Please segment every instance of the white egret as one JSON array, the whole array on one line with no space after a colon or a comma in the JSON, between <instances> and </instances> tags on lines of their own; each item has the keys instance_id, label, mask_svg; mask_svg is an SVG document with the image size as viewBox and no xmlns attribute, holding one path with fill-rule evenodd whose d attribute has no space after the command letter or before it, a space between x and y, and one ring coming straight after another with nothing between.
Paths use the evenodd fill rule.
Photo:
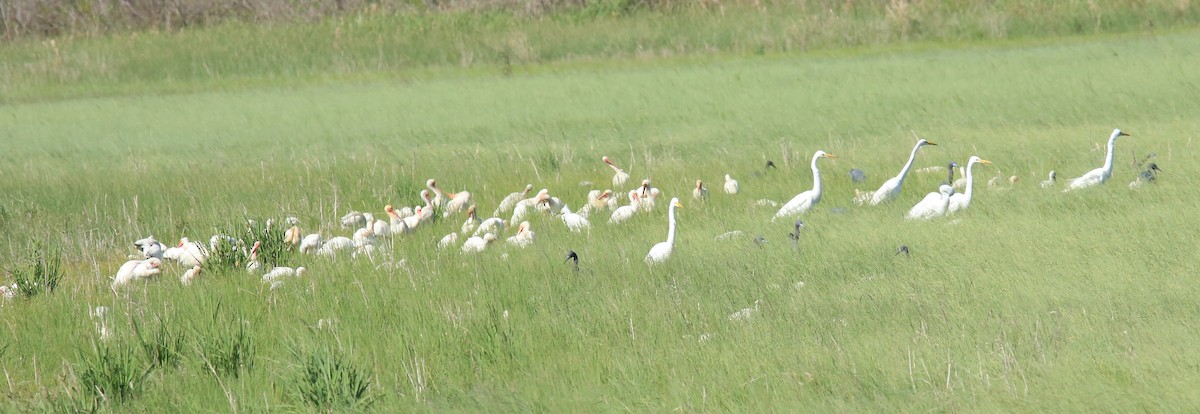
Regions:
<instances>
[{"instance_id":1,"label":"white egret","mask_svg":"<svg viewBox=\"0 0 1200 414\"><path fill-rule=\"evenodd\" d=\"M740 188L737 180L732 179L730 175L726 173L725 178L724 191L728 194L736 194L739 192Z\"/></svg>"},{"instance_id":2,"label":"white egret","mask_svg":"<svg viewBox=\"0 0 1200 414\"><path fill-rule=\"evenodd\" d=\"M1080 177L1070 180L1064 192L1091 187L1105 182L1112 176L1115 142L1118 137L1129 135L1118 129L1114 129L1107 143L1107 151L1105 161L1103 166L1092 170Z\"/></svg>"},{"instance_id":3,"label":"white egret","mask_svg":"<svg viewBox=\"0 0 1200 414\"><path fill-rule=\"evenodd\" d=\"M811 162L811 167L813 175L813 188L807 191L801 192L784 205L776 214L772 220L789 216L806 213L814 208L820 200L822 195L821 177L817 162L820 158L837 158L837 156L819 150L815 152Z\"/></svg>"},{"instance_id":4,"label":"white egret","mask_svg":"<svg viewBox=\"0 0 1200 414\"><path fill-rule=\"evenodd\" d=\"M941 185L938 192L930 193L919 203L912 208L906 215L906 219L930 219L945 215L948 209L950 198L954 193L952 185Z\"/></svg>"},{"instance_id":5,"label":"white egret","mask_svg":"<svg viewBox=\"0 0 1200 414\"><path fill-rule=\"evenodd\" d=\"M561 218L570 231L578 233L585 229L590 231L591 227L590 222L584 217L576 213L573 213L568 207L564 206L560 209Z\"/></svg>"},{"instance_id":6,"label":"white egret","mask_svg":"<svg viewBox=\"0 0 1200 414\"><path fill-rule=\"evenodd\" d=\"M871 205L877 205L884 202L890 201L898 197L901 192L903 182L912 167L917 153L922 146L929 145L938 145L924 139L920 139L913 148L907 161L899 174L884 182L879 189L873 192L858 192L854 200L856 204L861 205L868 203Z\"/></svg>"},{"instance_id":7,"label":"white egret","mask_svg":"<svg viewBox=\"0 0 1200 414\"><path fill-rule=\"evenodd\" d=\"M651 265L664 262L669 258L672 253L675 239L676 229L676 223L675 212L676 208L682 208L683 206L677 198L672 198L669 208L668 218L669 224L667 240L656 244L652 247L645 259L646 263Z\"/></svg>"},{"instance_id":8,"label":"white egret","mask_svg":"<svg viewBox=\"0 0 1200 414\"><path fill-rule=\"evenodd\" d=\"M619 224L633 217L639 209L640 198L637 193L637 191L631 191L629 195L630 199L630 203L628 205L622 206L614 210L609 220L609 224Z\"/></svg>"},{"instance_id":9,"label":"white egret","mask_svg":"<svg viewBox=\"0 0 1200 414\"><path fill-rule=\"evenodd\" d=\"M966 209L971 203L973 192L973 165L980 164L991 165L990 161L982 159L977 156L972 156L969 160L965 172L966 182L965 189L965 193L957 193L952 195L949 200L948 213L952 214L960 210Z\"/></svg>"}]
</instances>

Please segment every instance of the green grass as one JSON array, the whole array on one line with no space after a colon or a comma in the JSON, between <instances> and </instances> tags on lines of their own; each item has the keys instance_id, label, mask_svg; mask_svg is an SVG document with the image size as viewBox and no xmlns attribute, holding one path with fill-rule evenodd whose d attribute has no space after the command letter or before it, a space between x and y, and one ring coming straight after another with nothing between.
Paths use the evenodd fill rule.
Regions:
<instances>
[{"instance_id":1,"label":"green grass","mask_svg":"<svg viewBox=\"0 0 1200 414\"><path fill-rule=\"evenodd\" d=\"M62 248L64 277L57 290L0 306L0 327L11 340L4 354L6 411L89 404L79 367L95 362L88 344L100 340L87 310L109 305L112 349L121 349L120 367L151 367L134 392L102 407L119 411L305 410L313 393L318 407L348 407L361 395L381 411L564 412L593 411L1161 411L1198 405L1194 320L1200 311L1190 274L1199 264L1192 212L1200 193L1187 184L1196 176L1200 33L1189 31L956 47L919 44L897 52L844 50L815 55L715 56L541 65L510 73L459 71L426 78L339 78L281 84L250 77L242 84L205 92L145 94L138 79L34 87L0 110L0 263L21 260L34 240ZM273 291L239 270L206 273L188 288L176 281L185 270L169 264L161 278L112 292L109 280L139 237L203 239L246 218L298 216L305 231L345 236L336 219L350 209L382 213L384 204L414 205L425 178L437 178L447 189L469 189L485 212L506 194L533 182L578 207L588 189L608 187L611 173L599 156L608 154L637 178L650 176L665 195L682 197L678 248L669 263L649 269L641 259L665 234L665 207L614 228L595 215L590 235L572 234L551 217L532 218L538 240L526 251L496 247L475 257L434 250L435 241L461 224L458 216L396 239L373 261L281 256L310 273ZM912 132L940 143L917 156L918 168L979 155L996 163L975 169L986 181L997 174L1023 178L1007 192L980 186L971 209L952 220L906 223L901 216L945 176L913 173L898 203L869 209L851 205L853 188L872 189L899 169L914 140ZM812 185L807 161L818 148L841 156L822 165L827 191L795 251L785 237L791 225L769 222L774 209L750 206L759 197L783 201ZM1115 178L1104 187L1068 194L1037 188L1049 169L1071 178L1099 165L1104 154L1091 150L1116 126L1133 135L1118 142ZM1153 151L1165 172L1157 185L1131 192L1132 159ZM155 352L139 352L134 321L179 355L180 363L155 365ZM742 180L743 195L728 196L718 191L725 172ZM694 179L705 179L713 195L706 203L687 197ZM748 320L730 321L728 315L760 300L762 308ZM580 253L583 271L576 275L563 260L568 248ZM718 243L712 237L735 228L749 233L744 239ZM845 172L864 168L869 182L855 186ZM74 95L98 84L122 93ZM767 158L781 167L755 177ZM912 248L911 258L893 255L900 243ZM760 249L748 237L761 233L769 242Z\"/></svg>"}]
</instances>

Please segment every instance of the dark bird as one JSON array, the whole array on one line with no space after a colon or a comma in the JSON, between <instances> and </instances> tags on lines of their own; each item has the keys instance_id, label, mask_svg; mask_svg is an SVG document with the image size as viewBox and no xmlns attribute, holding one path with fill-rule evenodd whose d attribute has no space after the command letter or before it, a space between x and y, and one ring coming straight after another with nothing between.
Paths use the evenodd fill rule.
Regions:
<instances>
[{"instance_id":1,"label":"dark bird","mask_svg":"<svg viewBox=\"0 0 1200 414\"><path fill-rule=\"evenodd\" d=\"M1154 182L1158 173L1163 171L1157 166L1157 164L1152 162L1148 165L1147 170L1140 172L1140 177L1150 182Z\"/></svg>"},{"instance_id":2,"label":"dark bird","mask_svg":"<svg viewBox=\"0 0 1200 414\"><path fill-rule=\"evenodd\" d=\"M764 236L760 235L757 235L753 241L761 248L767 241Z\"/></svg>"},{"instance_id":3,"label":"dark bird","mask_svg":"<svg viewBox=\"0 0 1200 414\"><path fill-rule=\"evenodd\" d=\"M775 164L771 160L767 160L765 168L777 168Z\"/></svg>"},{"instance_id":4,"label":"dark bird","mask_svg":"<svg viewBox=\"0 0 1200 414\"><path fill-rule=\"evenodd\" d=\"M573 266L573 270L578 273L580 269L579 266L579 257L577 253L573 250L569 250L564 263L568 261L574 261Z\"/></svg>"},{"instance_id":5,"label":"dark bird","mask_svg":"<svg viewBox=\"0 0 1200 414\"><path fill-rule=\"evenodd\" d=\"M850 176L853 182L864 182L866 179L866 175L862 170L858 169L850 169Z\"/></svg>"},{"instance_id":6,"label":"dark bird","mask_svg":"<svg viewBox=\"0 0 1200 414\"><path fill-rule=\"evenodd\" d=\"M794 231L788 234L789 239L792 241L793 247L797 247L800 235L800 229L805 226L802 220L797 219L794 225Z\"/></svg>"},{"instance_id":7,"label":"dark bird","mask_svg":"<svg viewBox=\"0 0 1200 414\"><path fill-rule=\"evenodd\" d=\"M954 176L955 170L958 166L957 162L951 161L948 166L949 174L947 184L953 186L955 181Z\"/></svg>"},{"instance_id":8,"label":"dark bird","mask_svg":"<svg viewBox=\"0 0 1200 414\"><path fill-rule=\"evenodd\" d=\"M910 255L910 251L907 245L903 244L899 247L899 248L895 255L898 255L902 253L907 257L911 256Z\"/></svg>"}]
</instances>

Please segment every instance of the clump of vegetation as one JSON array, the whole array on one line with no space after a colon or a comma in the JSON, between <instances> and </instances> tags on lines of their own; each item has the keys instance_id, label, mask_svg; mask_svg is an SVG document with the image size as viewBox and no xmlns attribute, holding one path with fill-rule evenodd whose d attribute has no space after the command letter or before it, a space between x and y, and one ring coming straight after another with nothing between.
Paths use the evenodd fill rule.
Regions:
<instances>
[{"instance_id":1,"label":"clump of vegetation","mask_svg":"<svg viewBox=\"0 0 1200 414\"><path fill-rule=\"evenodd\" d=\"M37 243L30 252L28 258L25 263L19 264L10 271L17 286L18 293L25 298L31 298L42 293L52 292L58 287L63 275L61 267L62 257L61 250L57 248L47 248L41 243Z\"/></svg>"},{"instance_id":2,"label":"clump of vegetation","mask_svg":"<svg viewBox=\"0 0 1200 414\"><path fill-rule=\"evenodd\" d=\"M341 411L349 409L366 409L375 402L376 398L371 391L372 382L368 371L357 364L341 351L324 344L295 347L292 352L299 364L295 374L293 391L297 398L304 403L319 409Z\"/></svg>"},{"instance_id":3,"label":"clump of vegetation","mask_svg":"<svg viewBox=\"0 0 1200 414\"><path fill-rule=\"evenodd\" d=\"M144 380L148 375L153 367L142 364L136 356L132 346L122 341L92 341L90 350L77 352L79 361L76 368L80 385L84 392L94 392L94 399L119 403L135 397L141 392Z\"/></svg>"},{"instance_id":4,"label":"clump of vegetation","mask_svg":"<svg viewBox=\"0 0 1200 414\"><path fill-rule=\"evenodd\" d=\"M249 330L249 321L239 313L230 317L224 316L220 305L214 310L211 320L204 326L195 328L194 335L202 363L201 368L216 375L238 377L244 372L253 368L256 349L256 344L253 332Z\"/></svg>"},{"instance_id":5,"label":"clump of vegetation","mask_svg":"<svg viewBox=\"0 0 1200 414\"><path fill-rule=\"evenodd\" d=\"M182 353L185 342L185 333L173 329L169 319L161 317L156 317L157 326L146 326L136 318L133 322L133 327L146 360L153 367L172 367L177 366L182 358Z\"/></svg>"},{"instance_id":6,"label":"clump of vegetation","mask_svg":"<svg viewBox=\"0 0 1200 414\"><path fill-rule=\"evenodd\" d=\"M244 269L253 258L266 268L282 265L290 260L295 252L285 241L285 227L272 220L249 219L244 225L240 225L233 229L216 229L217 234L231 236L219 238L205 263L207 269L222 270ZM255 242L259 243L259 248L251 258L253 246Z\"/></svg>"}]
</instances>

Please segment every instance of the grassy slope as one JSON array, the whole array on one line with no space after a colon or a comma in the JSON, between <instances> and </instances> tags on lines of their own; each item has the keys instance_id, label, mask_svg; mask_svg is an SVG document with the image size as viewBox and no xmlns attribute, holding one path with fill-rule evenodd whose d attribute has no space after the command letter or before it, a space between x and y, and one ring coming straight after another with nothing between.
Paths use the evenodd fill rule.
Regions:
<instances>
[{"instance_id":1,"label":"grassy slope","mask_svg":"<svg viewBox=\"0 0 1200 414\"><path fill-rule=\"evenodd\" d=\"M6 258L37 238L61 242L72 257L69 282L55 295L3 306L0 326L14 337L5 357L15 407L28 407L73 385L75 350L94 336L85 306L105 303L122 315L173 315L183 325L221 305L242 311L259 340L258 363L245 377L215 381L189 351L181 368L155 371L144 394L127 405L197 410L230 405L226 392L243 408L296 404L287 392L294 359L287 347L310 340L335 342L371 370L384 408L475 411L656 410L814 411L879 409L1080 410L1152 410L1196 406L1194 352L1197 290L1184 273L1199 266L1187 212L1200 197L1184 177L1195 176L1199 34L1179 33L1001 48L983 47L891 53L652 61L587 68L541 67L509 77L485 75L403 81L375 80L172 95L132 95L0 106L0 171ZM472 259L433 251L432 242L459 224L445 222L396 242L394 259L407 258L409 269L388 269L366 262L302 260L313 276L270 294L253 279L221 274L185 289L174 280L180 270L113 295L106 286L132 239L146 235L201 238L241 217L300 215L307 229L346 234L331 225L347 209L379 211L384 203L415 204L420 182L429 177L474 192L483 209L527 182L550 188L577 206L587 180L606 185L611 172L597 162L600 154L612 155L636 176L652 176L667 195L684 195L679 248L671 263L648 271L640 259L665 230L663 209L616 229L596 222L590 237L569 234L550 218L534 219L538 243L502 262L497 250ZM980 190L976 204L957 222L903 223L901 214L941 180L942 175L913 175L899 204L877 208L853 208L847 169L864 168L871 187L897 171L913 141L910 129L943 145L922 150L918 168L978 154L997 163L977 170L982 177L1016 174L1024 179L1009 192ZM755 198L785 199L812 184L806 160L818 148L842 156L826 164L826 194L796 253L786 241L787 225L769 225L770 210L747 206ZM1089 150L1117 126L1135 135L1118 143L1118 171L1109 186L1078 194L1041 191L1035 185L1050 168L1072 177L1097 165L1103 154ZM1129 192L1130 154L1154 151L1167 174L1156 188ZM725 171L742 179L745 194L698 203L685 198L694 179L703 177L715 191ZM731 228L764 235L771 242L762 250L745 240L721 243L711 238ZM588 274L573 276L560 259L569 247L581 253ZM726 315L762 299L762 310L750 321L730 322ZM753 179L764 158L780 162L782 169ZM127 316L114 323L119 339L130 336ZM915 252L909 260L891 255L902 242ZM309 328L325 317L338 320L333 330Z\"/></svg>"}]
</instances>

